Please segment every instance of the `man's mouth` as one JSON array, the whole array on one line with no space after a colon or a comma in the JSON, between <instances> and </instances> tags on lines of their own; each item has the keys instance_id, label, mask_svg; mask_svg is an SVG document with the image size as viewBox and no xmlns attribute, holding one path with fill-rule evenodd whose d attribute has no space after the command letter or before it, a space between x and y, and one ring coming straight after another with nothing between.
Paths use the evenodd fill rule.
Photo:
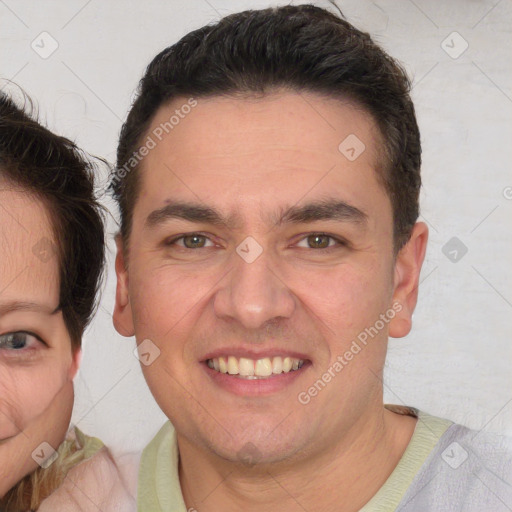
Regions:
<instances>
[{"instance_id":1,"label":"man's mouth","mask_svg":"<svg viewBox=\"0 0 512 512\"><path fill-rule=\"evenodd\" d=\"M234 356L222 356L205 360L208 367L221 373L228 374L237 378L252 380L257 379L264 379L286 373L292 372L301 368L306 361L305 360L291 357L268 357L256 360L242 357L238 358Z\"/></svg>"}]
</instances>

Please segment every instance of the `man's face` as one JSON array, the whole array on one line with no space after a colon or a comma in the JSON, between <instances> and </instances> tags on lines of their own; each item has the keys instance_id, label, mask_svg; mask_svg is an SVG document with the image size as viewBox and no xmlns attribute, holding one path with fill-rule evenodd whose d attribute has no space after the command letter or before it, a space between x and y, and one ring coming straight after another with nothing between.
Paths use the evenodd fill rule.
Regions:
<instances>
[{"instance_id":1,"label":"man's face","mask_svg":"<svg viewBox=\"0 0 512 512\"><path fill-rule=\"evenodd\" d=\"M327 452L334 439L347 432L383 402L381 377L392 314L392 304L399 299L393 250L392 205L377 176L377 165L383 164L376 126L369 115L355 106L314 95L288 92L257 99L199 99L196 107L181 110L188 100L179 98L159 110L148 133L157 143L142 162L140 192L135 206L129 244L129 259L127 271L121 245L116 264L119 279L114 323L124 335L135 335L142 348L143 373L157 402L182 436L202 449L235 462L246 455L267 463L287 459L305 449ZM279 371L279 356L305 361L301 368L260 378L242 378L229 372ZM372 334L341 367L336 365L363 331L373 326ZM189 112L159 142L156 136L177 110ZM178 207L178 202L216 210L225 224L197 209ZM219 357L226 358L228 374L215 370L224 367ZM325 379L315 392L307 392L320 379ZM332 203L328 208L317 208L321 201ZM321 377L330 370L331 378Z\"/></svg>"}]
</instances>

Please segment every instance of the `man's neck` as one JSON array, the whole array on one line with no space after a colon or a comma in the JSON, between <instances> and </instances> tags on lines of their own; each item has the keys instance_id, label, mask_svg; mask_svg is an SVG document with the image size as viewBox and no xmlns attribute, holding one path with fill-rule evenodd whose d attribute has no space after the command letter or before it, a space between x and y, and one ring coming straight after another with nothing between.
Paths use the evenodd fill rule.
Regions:
<instances>
[{"instance_id":1,"label":"man's neck","mask_svg":"<svg viewBox=\"0 0 512 512\"><path fill-rule=\"evenodd\" d=\"M258 465L241 469L239 465L232 464L220 459L215 463L200 450L178 435L178 442L180 454L179 469L180 483L187 509L209 512L221 510L228 512L243 510L263 512L279 510L296 511L312 510L356 512L379 490L397 465L412 436L417 420L409 416L402 416L383 408L369 419L365 418L327 450L305 459L284 465L262 467Z\"/></svg>"}]
</instances>

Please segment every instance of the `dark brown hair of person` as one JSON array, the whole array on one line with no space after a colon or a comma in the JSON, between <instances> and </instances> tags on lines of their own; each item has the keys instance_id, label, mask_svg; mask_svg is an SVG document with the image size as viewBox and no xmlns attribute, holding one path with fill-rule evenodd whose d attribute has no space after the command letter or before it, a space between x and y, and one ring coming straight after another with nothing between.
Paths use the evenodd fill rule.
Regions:
<instances>
[{"instance_id":1,"label":"dark brown hair of person","mask_svg":"<svg viewBox=\"0 0 512 512\"><path fill-rule=\"evenodd\" d=\"M121 218L121 234L126 251L132 222L132 215L140 184L139 165L135 158L157 110L177 97L262 97L274 91L286 89L296 92L308 92L355 103L371 114L381 134L376 172L390 199L393 212L395 252L399 250L408 239L419 214L419 202L421 154L420 135L410 94L410 81L399 63L373 42L368 34L357 29L341 17L321 8L312 5L288 6L251 10L229 15L215 23L193 31L157 55L149 65L139 85L137 97L122 128L117 153L117 165L109 186L119 206Z\"/></svg>"},{"instance_id":2,"label":"dark brown hair of person","mask_svg":"<svg viewBox=\"0 0 512 512\"><path fill-rule=\"evenodd\" d=\"M93 164L73 142L52 132L33 119L4 94L0 92L0 183L25 192L40 200L46 207L52 225L54 240L41 240L42 248L50 253L54 251L58 258L60 283L60 308L74 348L80 347L83 333L97 307L98 293L103 273L105 258L104 209L97 201L94 190L95 168Z\"/></svg>"}]
</instances>

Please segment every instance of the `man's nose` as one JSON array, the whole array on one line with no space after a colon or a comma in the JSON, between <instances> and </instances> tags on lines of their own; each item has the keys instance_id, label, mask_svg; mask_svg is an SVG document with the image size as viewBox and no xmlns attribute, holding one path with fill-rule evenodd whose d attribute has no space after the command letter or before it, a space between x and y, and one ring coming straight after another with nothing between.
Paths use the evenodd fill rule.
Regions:
<instances>
[{"instance_id":1,"label":"man's nose","mask_svg":"<svg viewBox=\"0 0 512 512\"><path fill-rule=\"evenodd\" d=\"M281 276L278 267L267 251L263 251L254 261L248 262L238 254L233 254L232 263L234 267L222 282L223 286L217 291L214 301L214 311L219 318L229 318L237 320L241 325L248 329L257 329L266 323L277 318L290 318L295 310L296 304L295 297Z\"/></svg>"}]
</instances>

